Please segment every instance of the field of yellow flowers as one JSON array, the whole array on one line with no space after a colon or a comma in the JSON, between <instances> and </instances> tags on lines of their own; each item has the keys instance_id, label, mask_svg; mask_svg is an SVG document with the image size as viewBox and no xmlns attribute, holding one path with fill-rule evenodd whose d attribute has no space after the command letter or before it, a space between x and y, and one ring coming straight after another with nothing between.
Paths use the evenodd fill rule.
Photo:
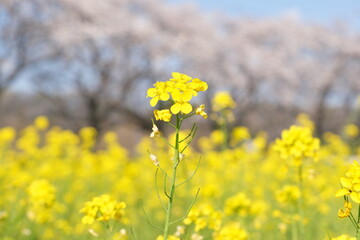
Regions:
<instances>
[{"instance_id":1,"label":"field of yellow flowers","mask_svg":"<svg viewBox=\"0 0 360 240\"><path fill-rule=\"evenodd\" d=\"M272 142L268 141L266 133L260 132L252 136L246 127L240 125L229 130L225 123L232 119L231 110L234 106L230 96L225 93L219 93L214 100L214 111L222 112L215 116L220 127L205 137L199 137L193 147L181 139L191 139L197 130L175 128L177 132L168 136L156 137L160 133L154 122L152 137L146 136L139 142L136 152L131 154L119 144L115 133L109 132L98 139L94 128L86 127L76 133L53 126L42 116L36 118L33 124L18 132L10 127L0 128L0 240L69 239L164 239L164 222L168 215L171 190L167 190L171 182L167 174L177 161L176 190L172 199L166 239L216 240L311 239L354 239L358 233L358 207L360 200L357 195L360 190L360 166L356 164L360 156L360 149L351 143L358 137L359 129L354 125L347 125L342 136L329 132L325 134L321 143L312 133L314 126L305 115L299 115L297 123L282 132L281 138ZM206 118L204 107L200 105L194 118ZM178 142L177 160L172 149L168 144ZM159 100L166 100L167 96L159 96Z\"/></svg>"}]
</instances>

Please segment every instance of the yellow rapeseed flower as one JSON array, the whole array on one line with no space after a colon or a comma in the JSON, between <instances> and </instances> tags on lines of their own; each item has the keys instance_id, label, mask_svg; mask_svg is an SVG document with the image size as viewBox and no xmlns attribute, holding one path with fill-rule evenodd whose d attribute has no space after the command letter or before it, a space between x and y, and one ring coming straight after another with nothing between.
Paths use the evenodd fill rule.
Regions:
<instances>
[{"instance_id":1,"label":"yellow rapeseed flower","mask_svg":"<svg viewBox=\"0 0 360 240\"><path fill-rule=\"evenodd\" d=\"M229 93L225 91L221 91L216 93L212 101L214 111L219 111L223 109L231 108L235 108L236 106L236 104L232 97Z\"/></svg>"},{"instance_id":2,"label":"yellow rapeseed flower","mask_svg":"<svg viewBox=\"0 0 360 240\"><path fill-rule=\"evenodd\" d=\"M349 124L344 127L344 130L343 130L347 137L348 136L354 138L358 136L359 134L359 127L357 125L353 124Z\"/></svg>"},{"instance_id":3,"label":"yellow rapeseed flower","mask_svg":"<svg viewBox=\"0 0 360 240\"><path fill-rule=\"evenodd\" d=\"M333 240L356 240L356 238L355 237L351 237L347 235L343 234L337 237L331 238Z\"/></svg>"},{"instance_id":4,"label":"yellow rapeseed flower","mask_svg":"<svg viewBox=\"0 0 360 240\"><path fill-rule=\"evenodd\" d=\"M43 116L39 116L34 120L34 124L36 128L40 130L44 130L48 128L49 124L49 121L47 117Z\"/></svg>"},{"instance_id":5,"label":"yellow rapeseed flower","mask_svg":"<svg viewBox=\"0 0 360 240\"><path fill-rule=\"evenodd\" d=\"M161 120L167 122L169 122L171 119L172 115L170 111L171 110L165 109L163 110L154 110L154 115L156 120Z\"/></svg>"},{"instance_id":6,"label":"yellow rapeseed flower","mask_svg":"<svg viewBox=\"0 0 360 240\"><path fill-rule=\"evenodd\" d=\"M105 194L98 197L94 197L91 201L85 203L85 207L80 210L80 212L86 214L82 219L82 224L91 224L95 221L107 222L112 219L118 220L122 220L124 216L124 209L126 206L125 202L118 202L113 200L109 195Z\"/></svg>"},{"instance_id":7,"label":"yellow rapeseed flower","mask_svg":"<svg viewBox=\"0 0 360 240\"><path fill-rule=\"evenodd\" d=\"M183 73L173 72L172 77L168 81L162 82L156 82L153 86L155 87L147 89L147 97L151 97L150 105L154 107L158 102L159 100L164 101L168 101L172 104L169 110L160 110L154 111L154 113L156 120L161 120L169 122L171 119L171 114L190 114L193 110L193 106L189 103L193 96L197 96L198 92L202 91L206 91L208 87L207 83L197 78L193 78ZM205 113L203 113L202 117L206 117Z\"/></svg>"},{"instance_id":8,"label":"yellow rapeseed flower","mask_svg":"<svg viewBox=\"0 0 360 240\"><path fill-rule=\"evenodd\" d=\"M204 104L200 105L199 107L197 107L195 112L197 112L195 113L201 116L205 119L207 119L208 115L207 114L204 110L205 110L205 105Z\"/></svg>"},{"instance_id":9,"label":"yellow rapeseed flower","mask_svg":"<svg viewBox=\"0 0 360 240\"><path fill-rule=\"evenodd\" d=\"M351 212L352 206L351 202L345 201L344 205L344 209L346 210L340 209L338 211L338 215L340 218L344 218L350 216Z\"/></svg>"},{"instance_id":10,"label":"yellow rapeseed flower","mask_svg":"<svg viewBox=\"0 0 360 240\"><path fill-rule=\"evenodd\" d=\"M276 192L276 196L278 201L282 203L293 203L297 201L301 196L301 194L300 190L297 186L289 185L285 185L284 187Z\"/></svg>"},{"instance_id":11,"label":"yellow rapeseed flower","mask_svg":"<svg viewBox=\"0 0 360 240\"><path fill-rule=\"evenodd\" d=\"M156 82L153 86L155 87L153 88L149 88L147 92L147 97L151 97L150 105L153 107L157 104L159 100L165 101L169 100L170 96L168 92L168 87L166 83L167 82Z\"/></svg>"},{"instance_id":12,"label":"yellow rapeseed flower","mask_svg":"<svg viewBox=\"0 0 360 240\"><path fill-rule=\"evenodd\" d=\"M346 173L346 177L342 177L340 178L340 182L342 187L335 195L336 197L340 197L344 196L349 195L352 200L357 203L360 203L360 166L358 162L354 161L352 165L350 166L350 170Z\"/></svg>"},{"instance_id":13,"label":"yellow rapeseed flower","mask_svg":"<svg viewBox=\"0 0 360 240\"><path fill-rule=\"evenodd\" d=\"M282 131L281 139L277 139L275 142L274 149L280 153L280 157L285 160L292 159L294 160L296 165L301 165L303 160L307 158L313 158L316 162L318 158L317 153L320 147L320 140L316 138L312 137L312 133L310 129L305 127L295 126L291 126L290 129Z\"/></svg>"},{"instance_id":14,"label":"yellow rapeseed flower","mask_svg":"<svg viewBox=\"0 0 360 240\"><path fill-rule=\"evenodd\" d=\"M248 235L246 231L241 227L239 223L229 223L223 227L218 231L214 233L213 239L216 240L244 240L248 239Z\"/></svg>"},{"instance_id":15,"label":"yellow rapeseed flower","mask_svg":"<svg viewBox=\"0 0 360 240\"><path fill-rule=\"evenodd\" d=\"M184 114L187 114L191 112L192 110L192 106L189 102L192 98L192 94L189 92L182 92L178 90L174 90L172 93L173 100L176 102L171 106L171 108L170 109L173 114L176 114L180 112Z\"/></svg>"}]
</instances>

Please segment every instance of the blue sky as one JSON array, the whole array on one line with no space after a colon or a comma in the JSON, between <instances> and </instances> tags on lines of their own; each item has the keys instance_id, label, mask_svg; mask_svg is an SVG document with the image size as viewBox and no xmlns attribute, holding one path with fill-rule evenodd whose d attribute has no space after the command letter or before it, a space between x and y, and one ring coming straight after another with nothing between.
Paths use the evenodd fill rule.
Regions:
<instances>
[{"instance_id":1,"label":"blue sky","mask_svg":"<svg viewBox=\"0 0 360 240\"><path fill-rule=\"evenodd\" d=\"M360 0L301 0L281 0L268 0L264 1L254 0L167 0L170 2L192 2L197 4L202 9L209 11L220 11L232 15L260 17L267 17L283 15L287 13L291 13L296 14L305 21L315 22L319 22L327 24L331 24L335 21L340 19L359 29L360 29Z\"/></svg>"}]
</instances>

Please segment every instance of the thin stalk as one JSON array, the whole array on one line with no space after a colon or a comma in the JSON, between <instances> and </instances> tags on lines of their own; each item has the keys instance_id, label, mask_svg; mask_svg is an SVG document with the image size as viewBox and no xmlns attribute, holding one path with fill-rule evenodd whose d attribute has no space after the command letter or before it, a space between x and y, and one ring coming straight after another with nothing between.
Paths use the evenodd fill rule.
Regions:
<instances>
[{"instance_id":1,"label":"thin stalk","mask_svg":"<svg viewBox=\"0 0 360 240\"><path fill-rule=\"evenodd\" d=\"M299 238L301 239L303 238L304 230L303 222L304 216L303 209L304 199L303 182L302 173L303 165L301 164L298 168L298 173L299 183L298 181L300 193L301 194L299 200L299 204L298 209L300 217L299 228Z\"/></svg>"},{"instance_id":2,"label":"thin stalk","mask_svg":"<svg viewBox=\"0 0 360 240\"><path fill-rule=\"evenodd\" d=\"M358 216L356 228L356 239L359 240L360 240L360 232L359 234L360 230L359 228L360 220L360 205L359 203L358 210Z\"/></svg>"},{"instance_id":3,"label":"thin stalk","mask_svg":"<svg viewBox=\"0 0 360 240\"><path fill-rule=\"evenodd\" d=\"M176 133L175 144L174 159L172 175L171 179L170 192L167 210L165 225L164 230L164 240L167 240L169 234L169 230L171 217L173 202L175 193L176 181L176 177L177 167L179 163L179 152L180 154L179 145L179 135L181 123L181 119L180 121L179 116L177 113L176 118Z\"/></svg>"},{"instance_id":4,"label":"thin stalk","mask_svg":"<svg viewBox=\"0 0 360 240\"><path fill-rule=\"evenodd\" d=\"M221 113L221 117L223 122L221 124L221 129L223 133L224 139L223 144L222 142L221 150L223 151L227 149L228 147L228 132L227 119L225 115L224 110L222 110Z\"/></svg>"}]
</instances>

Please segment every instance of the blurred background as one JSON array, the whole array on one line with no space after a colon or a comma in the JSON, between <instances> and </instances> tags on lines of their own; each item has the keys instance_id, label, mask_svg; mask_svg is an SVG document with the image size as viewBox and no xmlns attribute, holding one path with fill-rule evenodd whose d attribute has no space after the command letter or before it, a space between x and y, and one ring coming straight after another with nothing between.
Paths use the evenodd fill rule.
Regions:
<instances>
[{"instance_id":1,"label":"blurred background","mask_svg":"<svg viewBox=\"0 0 360 240\"><path fill-rule=\"evenodd\" d=\"M294 122L298 113L307 113L316 124L316 131L319 136L326 131L339 132L346 123L360 124L358 115L360 87L360 2L348 0L342 1L231 1L125 0L0 0L0 127L11 126L22 128L31 123L37 115L46 115L53 124L76 131L85 126L92 126L101 134L108 130L114 130L126 136L126 141L133 141L151 129L152 109L146 96L146 90L156 81L164 81L171 77L171 72L181 72L208 82L209 90L202 94L201 102L209 106L216 91L229 91L237 103L233 125L245 125L253 132L264 130L274 137ZM215 123L206 121L209 130ZM206 109L211 115L211 108Z\"/></svg>"}]
</instances>

